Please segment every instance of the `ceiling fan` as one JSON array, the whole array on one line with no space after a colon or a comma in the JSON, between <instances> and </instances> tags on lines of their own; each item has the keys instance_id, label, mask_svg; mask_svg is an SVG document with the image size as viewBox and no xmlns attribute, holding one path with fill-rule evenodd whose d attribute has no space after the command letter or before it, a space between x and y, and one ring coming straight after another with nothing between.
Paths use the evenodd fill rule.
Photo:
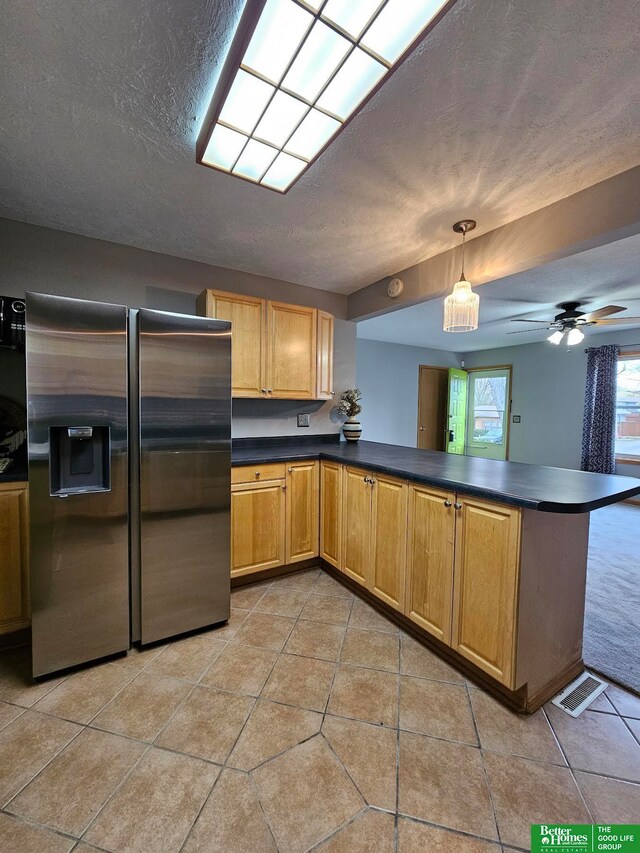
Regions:
<instances>
[{"instance_id":1,"label":"ceiling fan","mask_svg":"<svg viewBox=\"0 0 640 853\"><path fill-rule=\"evenodd\" d=\"M634 323L640 324L640 317L629 317L608 319L611 315L628 310L624 307L611 305L602 308L587 312L580 310L581 302L562 302L555 307L562 309L551 321L518 319L510 320L513 322L541 324L553 332L547 339L554 344L559 345L566 336L566 343L570 346L580 343L584 337L582 327L597 325L620 325ZM507 334L517 334L529 332L540 331L539 327L515 332L511 332Z\"/></svg>"}]
</instances>

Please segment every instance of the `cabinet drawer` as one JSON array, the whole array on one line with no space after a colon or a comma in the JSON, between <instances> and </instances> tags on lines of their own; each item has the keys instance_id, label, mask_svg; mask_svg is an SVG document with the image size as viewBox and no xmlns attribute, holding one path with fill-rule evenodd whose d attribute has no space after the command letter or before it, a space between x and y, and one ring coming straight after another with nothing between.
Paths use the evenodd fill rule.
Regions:
<instances>
[{"instance_id":1,"label":"cabinet drawer","mask_svg":"<svg viewBox=\"0 0 640 853\"><path fill-rule=\"evenodd\" d=\"M271 463L249 466L233 467L231 473L231 483L234 484L258 482L281 479L285 478L286 465L283 461L282 463Z\"/></svg>"}]
</instances>

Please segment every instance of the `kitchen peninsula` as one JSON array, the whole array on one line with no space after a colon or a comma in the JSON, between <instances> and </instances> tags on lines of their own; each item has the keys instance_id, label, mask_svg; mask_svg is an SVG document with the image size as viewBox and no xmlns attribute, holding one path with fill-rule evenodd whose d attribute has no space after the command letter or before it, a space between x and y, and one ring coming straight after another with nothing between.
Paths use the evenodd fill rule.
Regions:
<instances>
[{"instance_id":1,"label":"kitchen peninsula","mask_svg":"<svg viewBox=\"0 0 640 853\"><path fill-rule=\"evenodd\" d=\"M368 442L353 445L337 442L337 436L322 436L303 441L292 439L244 440L234 441L232 483L232 582L247 583L261 576L321 561L323 566L470 677L515 709L532 712L582 671L582 644L589 522L589 512L640 493L640 479L460 456Z\"/></svg>"}]
</instances>

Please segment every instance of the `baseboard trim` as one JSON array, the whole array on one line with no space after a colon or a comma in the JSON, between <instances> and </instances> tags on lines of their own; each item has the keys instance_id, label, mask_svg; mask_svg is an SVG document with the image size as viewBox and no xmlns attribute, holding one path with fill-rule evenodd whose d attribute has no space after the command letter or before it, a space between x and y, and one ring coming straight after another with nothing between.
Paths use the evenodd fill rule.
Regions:
<instances>
[{"instance_id":1,"label":"baseboard trim","mask_svg":"<svg viewBox=\"0 0 640 853\"><path fill-rule=\"evenodd\" d=\"M233 589L271 579L304 570L321 567L321 561L319 557L314 557L306 560L280 566L260 571L237 576L231 578L231 588Z\"/></svg>"}]
</instances>

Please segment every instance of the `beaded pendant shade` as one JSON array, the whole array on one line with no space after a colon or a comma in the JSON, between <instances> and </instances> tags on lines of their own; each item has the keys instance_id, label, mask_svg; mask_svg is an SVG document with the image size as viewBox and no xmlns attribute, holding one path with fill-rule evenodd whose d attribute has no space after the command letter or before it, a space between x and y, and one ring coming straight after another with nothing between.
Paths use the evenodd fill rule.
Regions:
<instances>
[{"instance_id":1,"label":"beaded pendant shade","mask_svg":"<svg viewBox=\"0 0 640 853\"><path fill-rule=\"evenodd\" d=\"M462 234L462 268L460 280L455 283L452 293L447 296L444 301L444 315L443 330L449 332L469 332L478 328L479 314L479 295L473 292L471 284L465 277L464 264L465 234L476 227L476 222L472 220L463 220L453 226L454 232Z\"/></svg>"}]
</instances>

